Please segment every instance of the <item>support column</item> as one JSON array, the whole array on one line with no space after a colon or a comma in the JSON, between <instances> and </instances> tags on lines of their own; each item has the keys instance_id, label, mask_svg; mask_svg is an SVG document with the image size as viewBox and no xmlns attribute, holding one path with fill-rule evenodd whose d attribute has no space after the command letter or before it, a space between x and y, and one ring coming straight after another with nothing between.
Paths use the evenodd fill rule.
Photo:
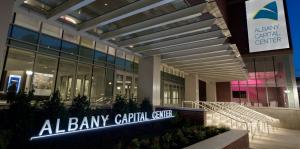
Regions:
<instances>
[{"instance_id":1,"label":"support column","mask_svg":"<svg viewBox=\"0 0 300 149\"><path fill-rule=\"evenodd\" d=\"M0 12L0 19L1 17L0 26L0 79L2 74L4 68L3 68L6 52L7 46L6 44L8 31L9 29L9 24L11 23L13 14L14 2L16 1L12 0L3 0L1 1Z\"/></svg>"},{"instance_id":2,"label":"support column","mask_svg":"<svg viewBox=\"0 0 300 149\"><path fill-rule=\"evenodd\" d=\"M188 74L190 75L185 75L185 101L195 101L195 102L199 101L199 82L198 75L194 74Z\"/></svg>"},{"instance_id":3,"label":"support column","mask_svg":"<svg viewBox=\"0 0 300 149\"><path fill-rule=\"evenodd\" d=\"M141 58L139 64L139 80L138 94L138 98L140 101L146 98L150 100L152 102L153 106L159 106L160 104L160 96L161 78L161 74L160 70L161 60L160 56L151 56L153 57L149 57Z\"/></svg>"},{"instance_id":4,"label":"support column","mask_svg":"<svg viewBox=\"0 0 300 149\"><path fill-rule=\"evenodd\" d=\"M217 99L216 92L216 82L208 81L207 80L206 85L207 97L207 101L211 102L215 102L217 101L216 97Z\"/></svg>"}]
</instances>

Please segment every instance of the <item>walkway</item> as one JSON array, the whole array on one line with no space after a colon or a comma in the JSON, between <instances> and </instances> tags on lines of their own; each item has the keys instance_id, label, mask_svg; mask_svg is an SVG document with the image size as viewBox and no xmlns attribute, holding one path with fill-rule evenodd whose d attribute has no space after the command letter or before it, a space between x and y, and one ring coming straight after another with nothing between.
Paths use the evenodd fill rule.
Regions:
<instances>
[{"instance_id":1,"label":"walkway","mask_svg":"<svg viewBox=\"0 0 300 149\"><path fill-rule=\"evenodd\" d=\"M276 130L268 135L269 134L262 134L255 136L253 140L250 143L250 148L253 149L300 149L300 131L296 130L292 130L279 128L279 129Z\"/></svg>"}]
</instances>

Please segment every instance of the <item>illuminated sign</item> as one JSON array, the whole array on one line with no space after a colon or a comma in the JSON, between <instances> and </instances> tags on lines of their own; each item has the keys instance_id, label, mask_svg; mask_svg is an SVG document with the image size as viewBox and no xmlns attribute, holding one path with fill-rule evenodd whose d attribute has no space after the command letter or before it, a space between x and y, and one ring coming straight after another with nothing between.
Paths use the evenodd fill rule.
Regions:
<instances>
[{"instance_id":1,"label":"illuminated sign","mask_svg":"<svg viewBox=\"0 0 300 149\"><path fill-rule=\"evenodd\" d=\"M39 139L50 137L76 133L89 131L102 129L109 128L118 127L126 125L141 123L148 122L165 119L173 118L172 110L163 110L161 111L156 111L152 112L151 117L148 118L148 113L146 112L127 113L123 114L116 114L113 120L114 124L109 125L108 122L110 118L109 115L99 115L87 117L86 116L80 119L76 117L71 117L68 119L68 123L67 128L64 129L60 127L61 121L60 118L56 119L55 126L51 125L51 123L49 119L45 120L45 121L38 135L36 136L31 137L30 140L34 140Z\"/></svg>"},{"instance_id":2,"label":"illuminated sign","mask_svg":"<svg viewBox=\"0 0 300 149\"><path fill-rule=\"evenodd\" d=\"M257 52L289 48L289 42L287 30L285 14L283 2L282 0L252 0L246 1L247 21L248 30L249 48L249 52Z\"/></svg>"},{"instance_id":3,"label":"illuminated sign","mask_svg":"<svg viewBox=\"0 0 300 149\"><path fill-rule=\"evenodd\" d=\"M8 84L8 88L12 86L13 85L15 85L16 89L16 92L18 92L20 88L21 80L21 76L19 75L10 75L9 77Z\"/></svg>"}]
</instances>

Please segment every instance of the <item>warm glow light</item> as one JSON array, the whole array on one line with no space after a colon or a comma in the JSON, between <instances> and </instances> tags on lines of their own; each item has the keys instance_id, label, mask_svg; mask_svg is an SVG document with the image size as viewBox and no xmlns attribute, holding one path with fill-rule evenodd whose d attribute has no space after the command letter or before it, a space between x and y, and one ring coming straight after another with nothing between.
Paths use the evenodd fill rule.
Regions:
<instances>
[{"instance_id":1,"label":"warm glow light","mask_svg":"<svg viewBox=\"0 0 300 149\"><path fill-rule=\"evenodd\" d=\"M288 94L289 92L290 94L290 90L286 89L288 90L284 90L284 93Z\"/></svg>"},{"instance_id":2,"label":"warm glow light","mask_svg":"<svg viewBox=\"0 0 300 149\"><path fill-rule=\"evenodd\" d=\"M32 75L34 73L32 71L28 70L26 71L26 75Z\"/></svg>"},{"instance_id":3,"label":"warm glow light","mask_svg":"<svg viewBox=\"0 0 300 149\"><path fill-rule=\"evenodd\" d=\"M73 18L67 15L65 16L61 16L60 18L72 23L73 24L78 24L78 22Z\"/></svg>"}]
</instances>

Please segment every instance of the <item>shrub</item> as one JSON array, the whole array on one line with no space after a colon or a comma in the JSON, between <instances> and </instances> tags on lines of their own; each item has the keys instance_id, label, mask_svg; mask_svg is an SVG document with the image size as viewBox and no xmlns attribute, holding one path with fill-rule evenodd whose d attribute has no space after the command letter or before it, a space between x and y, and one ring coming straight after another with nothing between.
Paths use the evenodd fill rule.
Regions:
<instances>
[{"instance_id":1,"label":"shrub","mask_svg":"<svg viewBox=\"0 0 300 149\"><path fill-rule=\"evenodd\" d=\"M9 99L14 99L9 102L10 103L10 107L8 111L8 119L9 117L8 124L8 128L9 132L13 135L10 136L11 138L9 142L9 148L19 148L29 143L28 139L30 136L30 132L34 126L34 120L33 109L31 106L31 102L33 99L33 91L30 91L27 95L25 92L21 91L13 98ZM19 143L14 143L17 142Z\"/></svg>"},{"instance_id":2,"label":"shrub","mask_svg":"<svg viewBox=\"0 0 300 149\"><path fill-rule=\"evenodd\" d=\"M140 147L140 141L136 138L132 139L132 140L129 145L129 148L132 149L139 149Z\"/></svg>"},{"instance_id":3,"label":"shrub","mask_svg":"<svg viewBox=\"0 0 300 149\"><path fill-rule=\"evenodd\" d=\"M161 142L162 148L167 149L169 149L171 144L172 144L173 138L172 139L172 134L171 133L168 133L164 134L161 138Z\"/></svg>"},{"instance_id":4,"label":"shrub","mask_svg":"<svg viewBox=\"0 0 300 149\"><path fill-rule=\"evenodd\" d=\"M114 104L113 105L112 111L114 115L120 113L128 113L129 109L128 111L128 107L126 101L124 97L118 95L116 98L116 100Z\"/></svg>"},{"instance_id":5,"label":"shrub","mask_svg":"<svg viewBox=\"0 0 300 149\"><path fill-rule=\"evenodd\" d=\"M69 114L73 116L77 116L82 117L86 115L90 112L90 102L86 96L82 96L78 95L76 98L74 98L71 106L69 110Z\"/></svg>"},{"instance_id":6,"label":"shrub","mask_svg":"<svg viewBox=\"0 0 300 149\"><path fill-rule=\"evenodd\" d=\"M128 111L132 113L135 112L139 111L138 110L138 106L137 102L133 101L135 100L129 99L128 106Z\"/></svg>"},{"instance_id":7,"label":"shrub","mask_svg":"<svg viewBox=\"0 0 300 149\"><path fill-rule=\"evenodd\" d=\"M66 109L61 101L60 95L59 91L55 91L50 97L51 98L47 101L45 101L42 107L44 114L45 118L49 118L50 120L54 120L60 117L61 118L65 118L67 117L67 113Z\"/></svg>"},{"instance_id":8,"label":"shrub","mask_svg":"<svg viewBox=\"0 0 300 149\"><path fill-rule=\"evenodd\" d=\"M143 139L139 142L142 142L140 144L140 148L143 149L149 148L149 147L151 143L149 139L147 138L145 139Z\"/></svg>"},{"instance_id":9,"label":"shrub","mask_svg":"<svg viewBox=\"0 0 300 149\"><path fill-rule=\"evenodd\" d=\"M153 106L149 100L145 98L142 102L140 106L141 111L146 112L149 114L153 112Z\"/></svg>"}]
</instances>

